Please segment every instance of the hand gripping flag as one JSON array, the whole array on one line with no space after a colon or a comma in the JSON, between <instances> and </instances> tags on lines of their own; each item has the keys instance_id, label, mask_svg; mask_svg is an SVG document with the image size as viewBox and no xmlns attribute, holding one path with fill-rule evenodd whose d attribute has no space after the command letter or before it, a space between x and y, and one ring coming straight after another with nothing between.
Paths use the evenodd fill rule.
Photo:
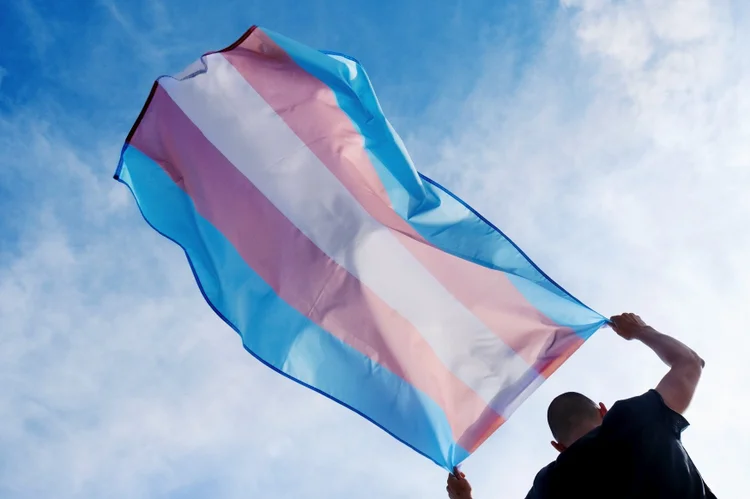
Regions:
<instances>
[{"instance_id":1,"label":"hand gripping flag","mask_svg":"<svg viewBox=\"0 0 750 499\"><path fill-rule=\"evenodd\" d=\"M227 49L205 55L177 76L158 78L124 146L115 177L130 188L147 223L184 249L203 295L216 313L241 336L244 347L265 365L355 411L407 445L448 470L462 461L493 433L529 395L606 321L547 277L504 234L454 195L416 171L403 145L382 112L366 74L356 59L317 51L267 30L254 27Z\"/></svg>"}]
</instances>

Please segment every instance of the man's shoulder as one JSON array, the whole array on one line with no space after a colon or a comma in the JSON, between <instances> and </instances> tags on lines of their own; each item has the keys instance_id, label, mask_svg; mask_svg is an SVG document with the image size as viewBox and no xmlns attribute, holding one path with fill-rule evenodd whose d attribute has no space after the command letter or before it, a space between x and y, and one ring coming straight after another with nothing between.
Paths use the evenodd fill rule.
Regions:
<instances>
[{"instance_id":1,"label":"man's shoulder","mask_svg":"<svg viewBox=\"0 0 750 499\"><path fill-rule=\"evenodd\" d=\"M654 414L660 412L660 403L663 404L661 397L655 390L650 390L637 396L619 400L615 402L605 416L602 423L602 430L608 434L612 431L624 427L638 426L646 421L653 420Z\"/></svg>"},{"instance_id":2,"label":"man's shoulder","mask_svg":"<svg viewBox=\"0 0 750 499\"><path fill-rule=\"evenodd\" d=\"M659 393L655 389L650 389L644 393L630 398L618 400L612 407L610 412L617 409L622 410L628 410L639 409L645 407L655 407L664 404L663 399Z\"/></svg>"},{"instance_id":3,"label":"man's shoulder","mask_svg":"<svg viewBox=\"0 0 750 499\"><path fill-rule=\"evenodd\" d=\"M666 425L665 428L670 428L679 433L686 428L689 424L685 418L668 407L657 390L652 389L640 395L617 401L605 416L602 427L606 434L616 428L633 428L645 426L653 426Z\"/></svg>"},{"instance_id":4,"label":"man's shoulder","mask_svg":"<svg viewBox=\"0 0 750 499\"><path fill-rule=\"evenodd\" d=\"M534 479L532 487L525 499L542 499L547 489L547 481L552 471L556 465L556 461L553 461L538 472Z\"/></svg>"},{"instance_id":5,"label":"man's shoulder","mask_svg":"<svg viewBox=\"0 0 750 499\"><path fill-rule=\"evenodd\" d=\"M547 476L550 475L553 470L557 464L557 461L552 461L546 466L541 469L535 476L534 483L543 483Z\"/></svg>"}]
</instances>

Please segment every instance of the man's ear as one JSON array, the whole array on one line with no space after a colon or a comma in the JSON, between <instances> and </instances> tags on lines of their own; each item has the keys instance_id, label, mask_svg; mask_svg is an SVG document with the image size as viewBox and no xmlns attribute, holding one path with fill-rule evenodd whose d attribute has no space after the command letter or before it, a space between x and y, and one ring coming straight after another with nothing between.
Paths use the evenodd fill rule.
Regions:
<instances>
[{"instance_id":1,"label":"man's ear","mask_svg":"<svg viewBox=\"0 0 750 499\"><path fill-rule=\"evenodd\" d=\"M599 412L601 417L604 418L608 411L607 407L604 404L600 402L599 405Z\"/></svg>"},{"instance_id":2,"label":"man's ear","mask_svg":"<svg viewBox=\"0 0 750 499\"><path fill-rule=\"evenodd\" d=\"M561 453L566 450L566 447L562 444L558 442L554 441L552 441L551 444L557 451Z\"/></svg>"}]
</instances>

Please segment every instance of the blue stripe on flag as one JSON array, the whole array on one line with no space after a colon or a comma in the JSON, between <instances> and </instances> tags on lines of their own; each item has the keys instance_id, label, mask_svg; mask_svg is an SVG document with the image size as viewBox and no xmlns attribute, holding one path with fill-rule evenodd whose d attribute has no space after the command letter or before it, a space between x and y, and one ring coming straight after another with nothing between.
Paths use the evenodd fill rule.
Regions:
<instances>
[{"instance_id":1,"label":"blue stripe on flag","mask_svg":"<svg viewBox=\"0 0 750 499\"><path fill-rule=\"evenodd\" d=\"M130 188L146 221L157 231L183 248L204 297L217 314L241 336L245 348L264 364L307 387L336 401L364 417L413 449L449 470L470 455L455 442L445 413L431 398L388 370L334 337L281 299L245 262L228 240L209 222L197 212L190 197L172 181L162 168L133 146L125 146L117 174L118 179Z\"/></svg>"},{"instance_id":2,"label":"blue stripe on flag","mask_svg":"<svg viewBox=\"0 0 750 499\"><path fill-rule=\"evenodd\" d=\"M386 190L394 210L430 243L447 252L480 265L505 272L516 287L533 306L557 324L570 327L585 340L607 322L605 318L582 303L547 276L501 231L447 189L418 173L409 156L402 141L385 117L366 73L358 61L342 54L322 53L277 33L264 29L265 33L277 44L303 69L332 89L340 107L350 118L354 126L363 136L367 153Z\"/></svg>"}]
</instances>

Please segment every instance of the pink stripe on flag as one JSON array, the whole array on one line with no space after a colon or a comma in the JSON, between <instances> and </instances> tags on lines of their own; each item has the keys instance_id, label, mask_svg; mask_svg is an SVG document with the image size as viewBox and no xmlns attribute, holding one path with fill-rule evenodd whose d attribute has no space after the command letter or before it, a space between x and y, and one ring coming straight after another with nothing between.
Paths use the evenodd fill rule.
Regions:
<instances>
[{"instance_id":1,"label":"pink stripe on flag","mask_svg":"<svg viewBox=\"0 0 750 499\"><path fill-rule=\"evenodd\" d=\"M235 48L222 54L351 193L370 215L392 231L401 242L450 293L531 366L547 377L560 363L552 354L566 349L567 345L580 339L573 330L556 324L531 305L503 273L481 266L446 253L432 246L392 209L387 193L364 147L364 139L350 119L338 105L335 94L329 87L297 65L291 57L260 29L256 29Z\"/></svg>"},{"instance_id":2,"label":"pink stripe on flag","mask_svg":"<svg viewBox=\"0 0 750 499\"><path fill-rule=\"evenodd\" d=\"M415 328L367 287L326 255L291 223L258 189L215 148L164 90L158 86L146 112L130 143L159 164L192 199L199 213L216 227L233 245L250 267L262 277L282 299L335 336L425 393L443 409L452 428L456 440L472 448L491 429L504 422L477 394L445 367Z\"/></svg>"}]
</instances>

